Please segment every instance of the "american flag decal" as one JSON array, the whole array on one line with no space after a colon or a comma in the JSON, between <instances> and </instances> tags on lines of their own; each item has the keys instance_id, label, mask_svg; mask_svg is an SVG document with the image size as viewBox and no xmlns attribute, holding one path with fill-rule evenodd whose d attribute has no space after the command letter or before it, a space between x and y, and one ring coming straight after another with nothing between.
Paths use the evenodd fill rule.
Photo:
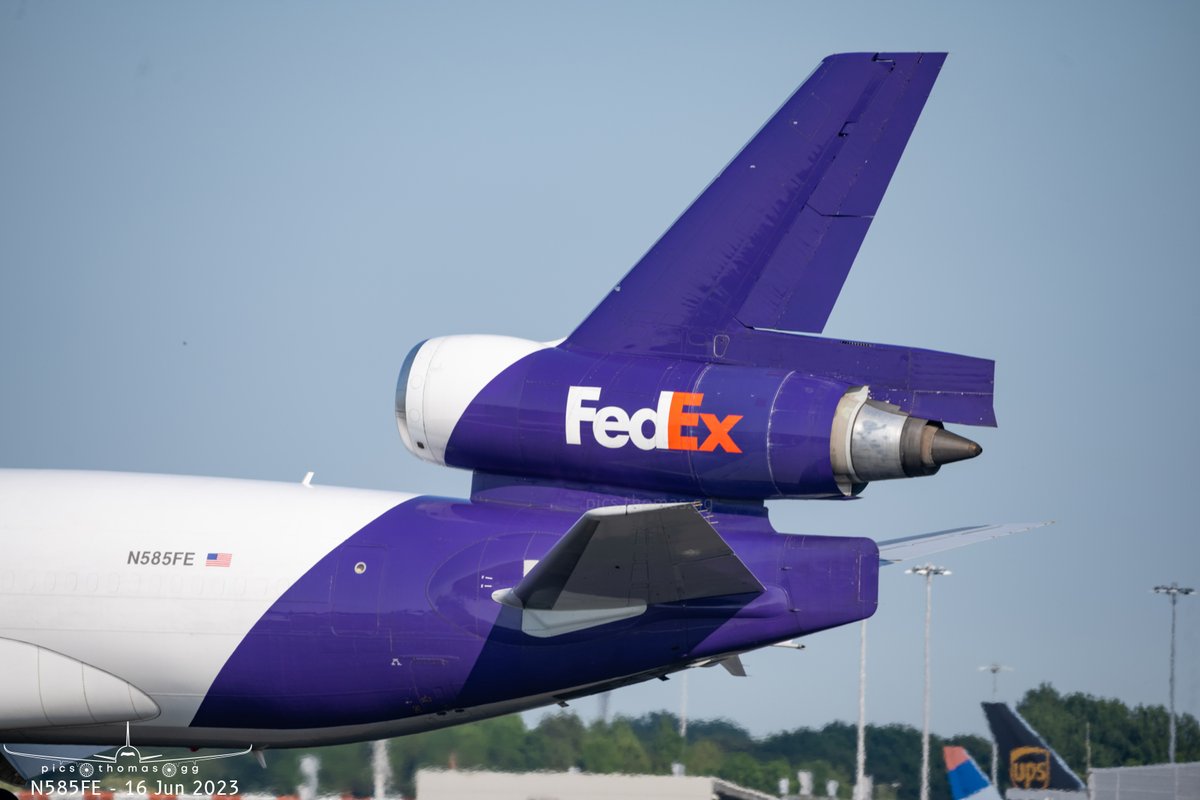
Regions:
<instances>
[{"instance_id":1,"label":"american flag decal","mask_svg":"<svg viewBox=\"0 0 1200 800\"><path fill-rule=\"evenodd\" d=\"M205 567L230 567L232 557L232 553L208 553L205 563Z\"/></svg>"}]
</instances>

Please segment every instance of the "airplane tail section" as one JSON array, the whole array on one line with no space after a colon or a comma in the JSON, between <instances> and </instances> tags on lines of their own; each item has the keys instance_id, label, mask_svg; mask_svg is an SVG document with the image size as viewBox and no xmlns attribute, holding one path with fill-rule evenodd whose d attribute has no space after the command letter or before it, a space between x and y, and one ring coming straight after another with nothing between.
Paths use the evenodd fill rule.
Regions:
<instances>
[{"instance_id":1,"label":"airplane tail section","mask_svg":"<svg viewBox=\"0 0 1200 800\"><path fill-rule=\"evenodd\" d=\"M964 748L956 746L944 746L943 752L953 800L1000 800L1000 795L996 788L992 786L978 765Z\"/></svg>"},{"instance_id":2,"label":"airplane tail section","mask_svg":"<svg viewBox=\"0 0 1200 800\"><path fill-rule=\"evenodd\" d=\"M1083 782L1049 746L1021 715L1004 703L992 703L984 702L982 706L997 747L997 757L1002 769L1007 769L1008 779L1013 787L1021 789L1070 791L1085 791L1086 787Z\"/></svg>"},{"instance_id":3,"label":"airplane tail section","mask_svg":"<svg viewBox=\"0 0 1200 800\"><path fill-rule=\"evenodd\" d=\"M852 53L829 56L564 343L568 346L603 352L683 353L688 343L751 328L821 333L947 54L943 53Z\"/></svg>"},{"instance_id":4,"label":"airplane tail section","mask_svg":"<svg viewBox=\"0 0 1200 800\"><path fill-rule=\"evenodd\" d=\"M873 481L926 476L983 452L976 442L945 429L945 423L995 426L993 361L928 350L804 335L822 329L945 59L945 53L860 53L830 56L571 335L556 343L538 343L491 335L436 337L416 346L405 360L396 387L396 420L406 447L420 458L493 476L556 482L576 490L638 488L643 500L854 497Z\"/></svg>"}]
</instances>

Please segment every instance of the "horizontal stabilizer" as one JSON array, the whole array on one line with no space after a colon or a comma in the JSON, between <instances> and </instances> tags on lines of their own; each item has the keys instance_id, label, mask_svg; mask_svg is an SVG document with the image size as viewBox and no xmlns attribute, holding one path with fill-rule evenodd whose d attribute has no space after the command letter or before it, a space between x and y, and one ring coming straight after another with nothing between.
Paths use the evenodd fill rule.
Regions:
<instances>
[{"instance_id":1,"label":"horizontal stabilizer","mask_svg":"<svg viewBox=\"0 0 1200 800\"><path fill-rule=\"evenodd\" d=\"M763 586L692 504L648 504L600 508L586 512L540 562L513 588L496 591L493 596L499 602L522 609L526 618L522 628L532 635L556 635L640 614L649 605L720 596L763 592Z\"/></svg>"},{"instance_id":2,"label":"horizontal stabilizer","mask_svg":"<svg viewBox=\"0 0 1200 800\"><path fill-rule=\"evenodd\" d=\"M921 534L890 540L878 543L881 563L890 564L908 560L921 559L933 554L1050 525L1053 522L1034 522L1027 523L991 524L966 527Z\"/></svg>"}]
</instances>

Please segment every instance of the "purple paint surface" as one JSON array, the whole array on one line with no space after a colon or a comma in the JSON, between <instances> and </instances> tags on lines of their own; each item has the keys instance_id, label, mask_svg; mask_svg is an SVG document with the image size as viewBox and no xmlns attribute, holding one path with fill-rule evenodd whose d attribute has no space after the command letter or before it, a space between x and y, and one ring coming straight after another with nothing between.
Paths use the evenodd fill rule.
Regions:
<instances>
[{"instance_id":1,"label":"purple paint surface","mask_svg":"<svg viewBox=\"0 0 1200 800\"><path fill-rule=\"evenodd\" d=\"M568 346L600 352L684 353L693 342L710 342L715 334L732 334L742 327L821 332L945 58L945 53L853 54L829 56L567 340Z\"/></svg>"},{"instance_id":2,"label":"purple paint surface","mask_svg":"<svg viewBox=\"0 0 1200 800\"><path fill-rule=\"evenodd\" d=\"M642 616L551 638L534 638L520 631L520 612L493 601L492 591L518 583L526 559L540 559L579 516L568 507L612 504L621 498L567 491L554 503L562 512L506 503L417 498L391 510L349 538L295 583L256 624L222 669L191 725L195 727L250 727L315 728L393 720L576 687L671 671L697 659L761 646L870 616L876 605L878 552L871 540L778 535L762 513L713 515L721 535L766 588L765 593L650 606ZM359 562L367 565L358 590L339 589Z\"/></svg>"},{"instance_id":3,"label":"purple paint surface","mask_svg":"<svg viewBox=\"0 0 1200 800\"><path fill-rule=\"evenodd\" d=\"M992 362L922 350L841 342L772 332L746 331L730 339L728 356L720 362L619 355L596 355L560 347L537 351L513 365L482 390L458 421L445 452L447 465L489 473L664 493L691 498L715 497L758 501L769 497L838 497L829 455L833 415L841 396L854 385L871 385L872 397L934 420L992 424ZM593 422L579 425L579 444L567 443L567 407L571 386L593 386L602 392L590 407L616 406L631 415L641 408L655 409L662 391L703 395L703 401L692 410L722 419L739 415L728 434L740 452L663 449L642 450L631 443L611 448L598 443ZM678 431L702 442L710 431L700 420Z\"/></svg>"}]
</instances>

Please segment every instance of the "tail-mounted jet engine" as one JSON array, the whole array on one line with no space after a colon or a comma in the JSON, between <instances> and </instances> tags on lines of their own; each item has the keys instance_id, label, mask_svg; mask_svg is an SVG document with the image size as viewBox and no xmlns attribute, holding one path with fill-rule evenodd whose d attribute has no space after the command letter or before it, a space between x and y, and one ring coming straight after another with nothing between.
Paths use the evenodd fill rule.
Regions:
<instances>
[{"instance_id":1,"label":"tail-mounted jet engine","mask_svg":"<svg viewBox=\"0 0 1200 800\"><path fill-rule=\"evenodd\" d=\"M744 499L857 495L870 481L933 475L945 464L978 456L980 445L944 429L941 422L914 417L898 406L871 399L871 387L787 370L639 356L593 355L524 340L497 336L454 336L431 339L416 346L406 357L396 388L396 419L405 446L421 459L466 469L598 486L630 487L646 492Z\"/></svg>"},{"instance_id":2,"label":"tail-mounted jet engine","mask_svg":"<svg viewBox=\"0 0 1200 800\"><path fill-rule=\"evenodd\" d=\"M941 422L925 420L909 415L894 405L869 399L869 386L848 389L839 402L832 426L830 457L839 486L848 494L856 494L870 481L909 477L918 477L936 474L942 465L976 457L983 451L979 444L946 430Z\"/></svg>"}]
</instances>

